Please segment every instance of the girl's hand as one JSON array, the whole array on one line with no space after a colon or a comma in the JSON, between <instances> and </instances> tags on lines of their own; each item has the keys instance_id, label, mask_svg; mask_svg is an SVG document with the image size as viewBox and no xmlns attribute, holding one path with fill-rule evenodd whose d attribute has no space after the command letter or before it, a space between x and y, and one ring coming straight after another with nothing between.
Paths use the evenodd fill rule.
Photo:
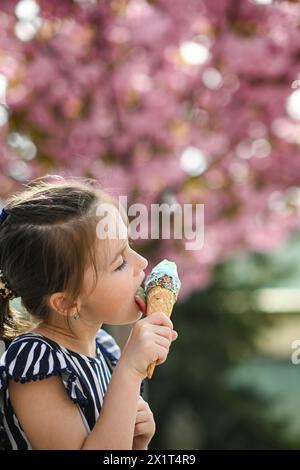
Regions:
<instances>
[{"instance_id":1,"label":"girl's hand","mask_svg":"<svg viewBox=\"0 0 300 470\"><path fill-rule=\"evenodd\" d=\"M153 437L155 433L156 428L154 419L153 414L147 402L140 396L139 398L138 405L136 420L135 425L132 450L146 450L149 443Z\"/></svg>"},{"instance_id":2,"label":"girl's hand","mask_svg":"<svg viewBox=\"0 0 300 470\"><path fill-rule=\"evenodd\" d=\"M177 332L173 330L173 324L169 318L162 312L156 312L143 319L136 322L132 330L128 340L123 350L119 363L123 365L130 373L134 373L135 376L142 380L147 376L147 369L150 363L157 361L157 365L164 363L167 358L171 344L178 336Z\"/></svg>"}]
</instances>

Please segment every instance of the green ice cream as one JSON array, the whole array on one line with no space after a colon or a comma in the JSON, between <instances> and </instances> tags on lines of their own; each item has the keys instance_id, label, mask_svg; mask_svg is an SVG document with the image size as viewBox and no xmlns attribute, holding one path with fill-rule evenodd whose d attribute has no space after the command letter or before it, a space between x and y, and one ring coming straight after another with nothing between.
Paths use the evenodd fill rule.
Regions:
<instances>
[{"instance_id":1,"label":"green ice cream","mask_svg":"<svg viewBox=\"0 0 300 470\"><path fill-rule=\"evenodd\" d=\"M141 286L137 289L136 294L137 296L141 298L145 303L146 301L146 297L144 288Z\"/></svg>"},{"instance_id":2,"label":"green ice cream","mask_svg":"<svg viewBox=\"0 0 300 470\"><path fill-rule=\"evenodd\" d=\"M153 268L150 274L145 281L145 290L146 296L151 288L155 286L160 286L167 289L171 290L175 294L177 298L181 285L178 275L176 263L164 259Z\"/></svg>"},{"instance_id":3,"label":"green ice cream","mask_svg":"<svg viewBox=\"0 0 300 470\"><path fill-rule=\"evenodd\" d=\"M171 290L175 294L177 299L181 284L178 275L176 263L164 259L153 268L151 272L147 277L144 283L144 287L142 286L139 287L136 292L136 302L144 313L146 309L146 298L149 291L152 287L156 286L160 286L167 289Z\"/></svg>"}]
</instances>

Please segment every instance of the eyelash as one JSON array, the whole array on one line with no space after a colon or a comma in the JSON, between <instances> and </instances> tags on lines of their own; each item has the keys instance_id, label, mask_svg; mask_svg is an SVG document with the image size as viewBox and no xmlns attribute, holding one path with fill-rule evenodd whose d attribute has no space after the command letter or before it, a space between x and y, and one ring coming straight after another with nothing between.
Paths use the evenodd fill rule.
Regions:
<instances>
[{"instance_id":1,"label":"eyelash","mask_svg":"<svg viewBox=\"0 0 300 470\"><path fill-rule=\"evenodd\" d=\"M125 259L122 264L117 268L116 267L117 272L119 269L119 271L123 269L124 269L127 264L127 262Z\"/></svg>"},{"instance_id":2,"label":"eyelash","mask_svg":"<svg viewBox=\"0 0 300 470\"><path fill-rule=\"evenodd\" d=\"M124 259L123 263L117 268L116 267L116 271L119 271L124 269L127 264L127 261ZM133 248L134 244L133 240L129 240L130 241L128 243L131 248L132 246Z\"/></svg>"}]
</instances>

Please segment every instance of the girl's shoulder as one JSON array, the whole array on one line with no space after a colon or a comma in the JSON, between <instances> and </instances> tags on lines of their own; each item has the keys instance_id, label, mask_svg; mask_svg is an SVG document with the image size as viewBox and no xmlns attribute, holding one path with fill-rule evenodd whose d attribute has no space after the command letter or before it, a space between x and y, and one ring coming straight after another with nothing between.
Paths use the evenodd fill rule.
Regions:
<instances>
[{"instance_id":1,"label":"girl's shoulder","mask_svg":"<svg viewBox=\"0 0 300 470\"><path fill-rule=\"evenodd\" d=\"M8 377L21 382L25 382L29 380L35 380L60 373L62 370L67 369L67 363L62 351L54 347L50 340L38 334L30 333L23 333L15 338L9 345L0 359L0 369L5 371Z\"/></svg>"},{"instance_id":2,"label":"girl's shoulder","mask_svg":"<svg viewBox=\"0 0 300 470\"><path fill-rule=\"evenodd\" d=\"M28 332L17 336L9 345L1 356L0 361L0 390L4 388L9 378L19 382L24 383L31 380L39 380L44 379L53 375L59 375L69 383L74 382L78 375L78 371L76 372L72 358L82 356L63 347L54 341L38 333L32 332ZM117 363L121 354L121 350L112 336L101 328L96 335L96 342L98 347L101 352L109 361L113 368Z\"/></svg>"},{"instance_id":3,"label":"girl's shoulder","mask_svg":"<svg viewBox=\"0 0 300 470\"><path fill-rule=\"evenodd\" d=\"M24 333L15 338L10 344L0 359L0 392L4 393L7 387L9 379L17 382L24 383L31 381L42 380L52 376L60 376L64 384L70 398L76 403L85 405L88 399L84 394L77 374L67 356L56 344L47 338L35 333Z\"/></svg>"}]
</instances>

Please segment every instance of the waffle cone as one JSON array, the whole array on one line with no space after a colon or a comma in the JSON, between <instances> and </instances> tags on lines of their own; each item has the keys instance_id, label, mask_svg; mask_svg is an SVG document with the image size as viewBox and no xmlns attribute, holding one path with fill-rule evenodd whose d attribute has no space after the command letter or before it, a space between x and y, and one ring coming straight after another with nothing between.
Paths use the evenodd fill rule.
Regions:
<instances>
[{"instance_id":1,"label":"waffle cone","mask_svg":"<svg viewBox=\"0 0 300 470\"><path fill-rule=\"evenodd\" d=\"M147 307L146 314L149 315L155 312L160 311L162 312L170 318L172 313L173 307L176 301L176 297L174 293L168 289L164 288L160 286L156 286L151 288L147 296ZM148 366L147 371L147 375L148 379L151 379L157 362L153 362Z\"/></svg>"}]
</instances>

